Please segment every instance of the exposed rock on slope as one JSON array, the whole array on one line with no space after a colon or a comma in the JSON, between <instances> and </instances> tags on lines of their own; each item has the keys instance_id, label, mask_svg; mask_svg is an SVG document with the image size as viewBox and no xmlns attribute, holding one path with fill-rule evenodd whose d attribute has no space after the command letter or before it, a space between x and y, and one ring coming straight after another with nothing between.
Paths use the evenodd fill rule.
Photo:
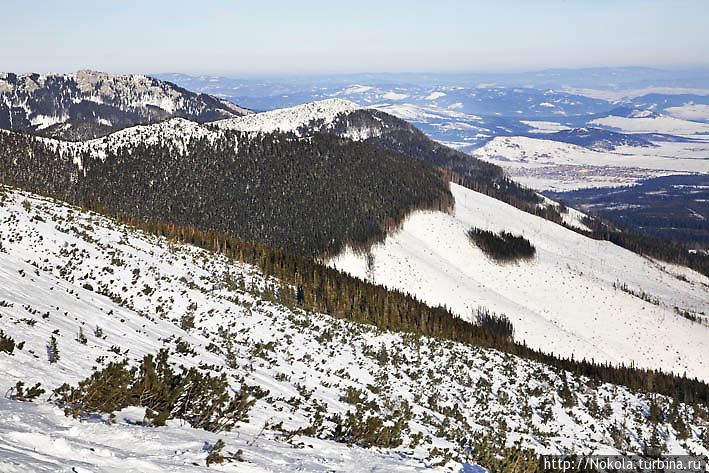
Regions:
<instances>
[{"instance_id":1,"label":"exposed rock on slope","mask_svg":"<svg viewBox=\"0 0 709 473\"><path fill-rule=\"evenodd\" d=\"M20 74L0 73L0 128L38 132L45 135L75 140L93 138L104 135L114 130L135 124L156 121L177 116L204 122L244 115L251 112L229 102L209 95L190 92L173 84L142 75L114 75L86 70L82 70L72 74Z\"/></svg>"}]
</instances>

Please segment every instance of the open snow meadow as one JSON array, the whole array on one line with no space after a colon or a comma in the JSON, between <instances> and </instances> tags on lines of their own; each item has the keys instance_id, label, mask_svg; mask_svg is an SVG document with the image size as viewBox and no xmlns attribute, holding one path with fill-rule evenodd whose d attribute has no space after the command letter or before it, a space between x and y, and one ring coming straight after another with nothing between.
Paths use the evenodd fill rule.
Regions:
<instances>
[{"instance_id":1,"label":"open snow meadow","mask_svg":"<svg viewBox=\"0 0 709 473\"><path fill-rule=\"evenodd\" d=\"M244 472L314 471L485 471L465 445L520 445L540 453L640 451L651 436L650 414L657 403L676 406L687 425L661 421L669 452L709 453L701 443L703 409L607 384L602 384L507 354L459 343L381 330L298 309L293 302L293 289L261 274L257 269L196 248L152 236L65 204L5 187L0 206L0 327L15 346L0 352L0 389L8 395L0 401L0 455L3 471L207 471L207 459L223 441L219 455L233 461L211 465L209 469ZM435 277L460 278L475 257L479 279L450 280L449 305L465 314L477 304L505 310L518 328L518 336L562 352L586 334L585 352L600 357L638 357L674 370L682 369L706 379L707 367L680 344L666 348L651 335L657 327L700 352L704 327L673 316L668 306L680 302L688 309L701 310L706 300L706 281L690 271L668 267L607 247L587 263L571 258L581 236L515 215L503 225L526 235L538 246L538 261L513 269L498 293L484 287L483 278L499 278L497 270L457 240L422 245L422 254L392 255L392 266L381 265L381 253L403 238L435 239L436 230L425 223L466 226L474 209L484 221L485 210L504 214L504 208L454 187L457 215L415 214L398 234L375 252L374 277L393 285L416 279L422 297L432 298L426 288ZM164 349L173 365L224 376L232 392L247 392L251 403L244 418L229 431L207 431L175 418L155 427L146 408L127 407L110 415L100 413L65 416L52 391L67 382L71 386L122 359L132 366ZM568 313L536 311L503 291L519 290L522 299L531 291L543 292L547 283L553 285L559 307ZM610 286L619 277L630 285L650 291L663 302L653 307ZM342 431L356 432L360 421L370 422L376 438L363 434L360 442L346 441ZM439 250L456 259L455 272L447 276L436 264ZM593 300L601 297L616 311L593 309ZM607 268L591 278L584 263ZM622 268L637 265L643 269L632 279ZM37 383L44 392L34 397L26 392ZM545 255L566 253L555 265ZM17 382L23 382L25 396L18 395ZM400 274L402 282L394 280L388 270ZM531 337L532 328L547 336ZM603 340L618 341L617 350ZM427 273L415 272L424 263ZM620 343L623 334L631 343Z\"/></svg>"}]
</instances>

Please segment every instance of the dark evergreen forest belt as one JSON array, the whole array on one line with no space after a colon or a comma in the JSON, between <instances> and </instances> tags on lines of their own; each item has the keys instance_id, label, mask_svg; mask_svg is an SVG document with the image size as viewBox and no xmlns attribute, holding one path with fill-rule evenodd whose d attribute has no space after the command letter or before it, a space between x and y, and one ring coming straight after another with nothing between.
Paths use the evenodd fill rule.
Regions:
<instances>
[{"instance_id":1,"label":"dark evergreen forest belt","mask_svg":"<svg viewBox=\"0 0 709 473\"><path fill-rule=\"evenodd\" d=\"M123 212L140 219L155 219L223 233L249 240L260 240L269 245L311 257L334 255L347 245L362 248L382 239L416 209L448 210L454 205L448 182L441 170L424 162L373 145L342 139L332 135L318 134L304 140L284 135L251 136L228 133L221 141L194 140L187 145L187 152L179 156L169 145L138 145L111 150L105 160L82 157L83 171L73 165L73 155L60 157L35 139L18 134L0 134L0 180L41 193L48 193L74 203L92 201L112 212ZM238 153L234 152L234 137L238 142Z\"/></svg>"}]
</instances>

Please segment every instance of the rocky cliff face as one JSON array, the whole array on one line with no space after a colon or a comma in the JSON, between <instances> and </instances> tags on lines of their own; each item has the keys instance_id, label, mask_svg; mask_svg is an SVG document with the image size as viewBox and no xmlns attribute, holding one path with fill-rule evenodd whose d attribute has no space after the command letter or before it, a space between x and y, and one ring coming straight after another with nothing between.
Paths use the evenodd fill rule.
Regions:
<instances>
[{"instance_id":1,"label":"rocky cliff face","mask_svg":"<svg viewBox=\"0 0 709 473\"><path fill-rule=\"evenodd\" d=\"M177 116L204 122L236 117L250 113L250 111L224 100L205 94L193 93L170 83L142 75L114 75L86 70L82 70L72 74L24 74L0 73L0 128L29 131L53 137L75 140L95 138L124 127L141 123L158 121Z\"/></svg>"}]
</instances>

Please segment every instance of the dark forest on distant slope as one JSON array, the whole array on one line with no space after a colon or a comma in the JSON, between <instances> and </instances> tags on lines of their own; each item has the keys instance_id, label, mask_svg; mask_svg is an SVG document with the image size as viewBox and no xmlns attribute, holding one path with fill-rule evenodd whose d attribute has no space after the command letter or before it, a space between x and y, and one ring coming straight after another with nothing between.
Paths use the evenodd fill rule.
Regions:
<instances>
[{"instance_id":1,"label":"dark forest on distant slope","mask_svg":"<svg viewBox=\"0 0 709 473\"><path fill-rule=\"evenodd\" d=\"M632 186L613 188L592 188L556 193L546 193L551 199L562 200L575 207L583 210L587 209L600 216L655 237L679 242L698 248L709 248L709 174L697 175L670 175L646 180Z\"/></svg>"},{"instance_id":2,"label":"dark forest on distant slope","mask_svg":"<svg viewBox=\"0 0 709 473\"><path fill-rule=\"evenodd\" d=\"M451 171L459 176L451 179L471 188L528 211L534 208L543 201L535 191L522 186L506 177L503 169L497 165L483 161L432 140L410 123L378 110L366 109L339 116L332 130L335 134L342 135L354 129L379 130L364 141L365 142L419 159ZM305 132L314 126L311 125L300 131Z\"/></svg>"}]
</instances>

